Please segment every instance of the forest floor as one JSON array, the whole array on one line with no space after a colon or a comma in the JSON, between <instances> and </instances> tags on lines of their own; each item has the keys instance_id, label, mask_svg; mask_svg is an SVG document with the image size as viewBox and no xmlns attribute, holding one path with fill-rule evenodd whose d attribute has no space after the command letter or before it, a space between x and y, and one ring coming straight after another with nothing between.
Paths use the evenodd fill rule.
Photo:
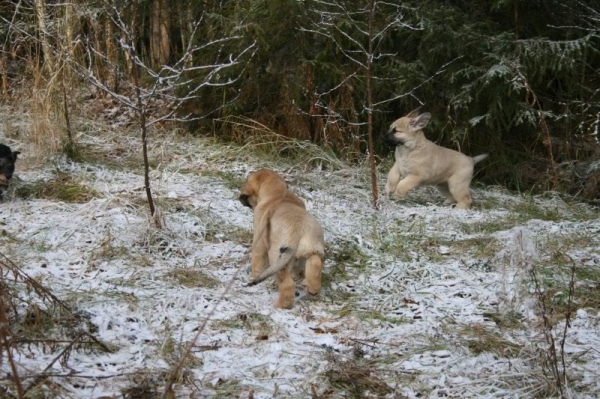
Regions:
<instances>
[{"instance_id":1,"label":"forest floor","mask_svg":"<svg viewBox=\"0 0 600 399\"><path fill-rule=\"evenodd\" d=\"M162 396L166 378L188 346L192 345L174 386L174 397L296 398L377 397L557 397L556 372L566 371L565 396L600 397L600 220L598 209L555 194L536 196L512 193L498 187L473 186L474 207L467 211L445 207L436 189L418 188L402 203L383 198L378 211L371 206L369 174L364 167L349 166L311 145L277 139L238 146L175 132L153 132L150 138L151 181L163 228L156 228L148 216L139 136L133 131L96 123L77 135L79 162L43 155L18 133L27 129L13 113L11 124L0 126L0 141L21 152L12 188L0 206L0 262L13 336L12 363L3 352L1 389L16 396L14 364L24 391L68 398L149 398ZM293 310L274 309L277 292L272 280L247 288L252 225L252 212L237 201L239 189L249 171L268 166L280 172L324 227L327 244L323 292L315 298L306 296L299 283ZM549 338L554 338L557 359L553 361ZM382 191L386 172L382 166L379 177ZM570 324L565 330L565 318L570 308Z\"/></svg>"}]
</instances>

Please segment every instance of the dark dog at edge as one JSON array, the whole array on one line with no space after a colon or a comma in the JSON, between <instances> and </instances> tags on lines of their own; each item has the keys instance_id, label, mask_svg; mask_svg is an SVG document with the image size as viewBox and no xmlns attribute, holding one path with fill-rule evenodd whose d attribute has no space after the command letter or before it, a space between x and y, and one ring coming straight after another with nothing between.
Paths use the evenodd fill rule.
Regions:
<instances>
[{"instance_id":1,"label":"dark dog at edge","mask_svg":"<svg viewBox=\"0 0 600 399\"><path fill-rule=\"evenodd\" d=\"M2 196L8 189L9 182L13 175L15 167L15 162L17 161L17 157L20 152L18 151L11 151L10 147L0 143L0 199Z\"/></svg>"}]
</instances>

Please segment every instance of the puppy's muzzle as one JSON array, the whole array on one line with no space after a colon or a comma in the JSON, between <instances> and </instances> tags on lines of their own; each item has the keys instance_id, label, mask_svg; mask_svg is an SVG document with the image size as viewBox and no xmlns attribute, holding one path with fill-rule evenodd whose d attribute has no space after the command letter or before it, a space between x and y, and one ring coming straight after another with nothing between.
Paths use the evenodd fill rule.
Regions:
<instances>
[{"instance_id":1,"label":"puppy's muzzle","mask_svg":"<svg viewBox=\"0 0 600 399\"><path fill-rule=\"evenodd\" d=\"M384 143L388 145L393 147L403 145L404 141L396 137L395 134L396 130L393 128L389 130L384 134Z\"/></svg>"},{"instance_id":2,"label":"puppy's muzzle","mask_svg":"<svg viewBox=\"0 0 600 399\"><path fill-rule=\"evenodd\" d=\"M244 206L248 207L252 209L252 205L250 203L248 199L249 199L249 195L241 194L239 197L239 199L243 206Z\"/></svg>"}]
</instances>

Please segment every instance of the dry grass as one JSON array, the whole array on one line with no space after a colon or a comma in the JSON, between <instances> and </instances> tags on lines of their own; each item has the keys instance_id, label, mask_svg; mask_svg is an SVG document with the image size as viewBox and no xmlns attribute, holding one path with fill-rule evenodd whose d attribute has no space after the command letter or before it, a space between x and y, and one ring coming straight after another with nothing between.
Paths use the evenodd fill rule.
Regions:
<instances>
[{"instance_id":1,"label":"dry grass","mask_svg":"<svg viewBox=\"0 0 600 399\"><path fill-rule=\"evenodd\" d=\"M472 255L478 259L485 258L491 258L502 248L501 244L497 239L490 237L476 237L472 238L451 240L435 240L436 245L440 246L441 245L450 247L452 252L463 255L466 254Z\"/></svg>"},{"instance_id":2,"label":"dry grass","mask_svg":"<svg viewBox=\"0 0 600 399\"><path fill-rule=\"evenodd\" d=\"M506 338L496 330L480 324L466 325L458 329L457 334L462 345L468 347L471 352L476 355L483 353L492 353L503 358L515 358L520 356L523 346Z\"/></svg>"},{"instance_id":3,"label":"dry grass","mask_svg":"<svg viewBox=\"0 0 600 399\"><path fill-rule=\"evenodd\" d=\"M206 288L214 288L220 286L221 282L217 279L211 276L205 272L196 268L176 268L167 273L167 278L175 280L179 284L189 288L205 287Z\"/></svg>"},{"instance_id":4,"label":"dry grass","mask_svg":"<svg viewBox=\"0 0 600 399\"><path fill-rule=\"evenodd\" d=\"M501 243L488 235L514 227L530 219L563 220L562 208L541 206L533 200L508 205L492 199L481 204L481 208L503 206L511 213L510 217L459 224L459 231L476 237L454 240L428 235L424 219L400 222L386 231L373 229L375 250L393 256L395 261L414 261L411 251L431 263L443 260L438 251L440 246L450 247L450 256L462 257L491 258L501 247ZM231 119L225 123L233 123L239 145L215 144L214 159L220 162L260 159L262 164L281 165L291 168L310 166L337 169L347 167L331 154L307 142L290 139L276 134L254 120ZM359 306L355 298L359 293L341 287L344 282L352 282L358 275L369 272L369 256L350 238L330 244L327 253L328 267L323 277L324 299L344 305L330 315L337 320L352 317L368 323L387 323L393 325L415 321L390 315L380 311ZM327 367L320 375L325 382L315 397L326 398L351 397L398 397L391 383L395 378L385 366L387 359L375 356L367 358L358 352L350 358L331 352L326 355ZM546 249L544 264L539 268L547 294L555 307L555 323L563 318L566 301L564 294L571 252L599 245L597 239L589 235L574 234L567 237L542 243L541 247ZM475 354L489 353L505 358L517 358L524 347L507 338L510 331L522 327L522 316L515 313L502 314L490 312L483 315L487 320L495 321L497 329L484 325L461 326L453 331L459 343ZM42 338L47 331L66 331L70 328L91 330L93 326L80 318L70 324L68 314L63 315L54 308L33 303L24 307L13 326L23 339ZM26 184L16 191L21 198L40 198L70 202L86 202L99 195L68 175L59 173L54 179ZM199 218L205 228L203 238L208 242L230 241L250 245L252 231L228 224L221 218L207 210L192 210L175 201L159 198L158 202L164 212L182 211ZM79 153L82 162L93 162L106 167L141 169L141 156L136 148L118 144L112 153L101 146L89 145ZM242 329L258 340L268 340L278 327L270 317L250 312L211 322L211 330ZM600 309L600 276L595 267L582 265L576 268L577 288L574 300L577 306ZM166 231L151 230L137 245L143 247L149 255L156 254L165 257L186 257L188 253L177 246L177 238ZM202 287L215 288L223 284L199 267L170 269L165 276L175 283L190 288ZM164 378L157 375L136 378L122 395L128 398L155 398ZM183 169L181 173L195 173L221 180L226 187L237 190L244 179L234 172L208 169L201 170ZM108 237L91 252L91 257L106 260L127 257L127 250ZM248 390L237 379L218 380L213 387L216 397L238 397ZM168 335L162 343L160 355L171 364L182 354L181 344ZM415 195L411 203L429 203L429 195ZM152 167L160 167L163 159L159 153L153 153ZM126 294L104 293L106 300L127 300L116 296ZM78 292L73 300L96 295L92 292ZM0 243L9 241L11 237L0 232ZM201 360L188 355L186 360L192 364ZM589 212L572 218L590 218ZM185 373L181 371L177 381L183 382ZM41 126L45 123L40 110ZM414 274L407 279L419 279ZM144 199L137 204L146 206ZM362 181L366 185L367 173Z\"/></svg>"},{"instance_id":5,"label":"dry grass","mask_svg":"<svg viewBox=\"0 0 600 399\"><path fill-rule=\"evenodd\" d=\"M348 358L338 355L331 351L326 354L325 358L328 363L327 369L321 374L327 385L316 395L316 388L313 397L324 398L331 398L344 397L355 398L374 397L378 398L383 397L387 397L396 391L388 384L389 378L388 373L381 370L381 363L382 359L368 359L364 357L364 352L359 348L355 348L354 357Z\"/></svg>"},{"instance_id":6,"label":"dry grass","mask_svg":"<svg viewBox=\"0 0 600 399\"><path fill-rule=\"evenodd\" d=\"M225 241L235 241L247 246L251 245L252 239L252 232L251 230L234 225L228 222L218 215L211 212L209 208L199 208L197 209L189 209L188 212L199 219L204 228L203 237L205 241L210 242L217 243Z\"/></svg>"},{"instance_id":7,"label":"dry grass","mask_svg":"<svg viewBox=\"0 0 600 399\"><path fill-rule=\"evenodd\" d=\"M239 156L246 157L251 154L262 159L284 160L288 163L293 163L304 168L309 167L324 168L336 170L347 166L332 152L308 141L289 138L275 132L265 125L249 118L232 116L218 121L229 126L233 142L241 146L235 150Z\"/></svg>"},{"instance_id":8,"label":"dry grass","mask_svg":"<svg viewBox=\"0 0 600 399\"><path fill-rule=\"evenodd\" d=\"M268 339L268 335L274 330L274 322L269 316L256 313L240 313L230 319L216 320L212 323L212 327L216 329L243 329L257 333L256 338L260 340Z\"/></svg>"},{"instance_id":9,"label":"dry grass","mask_svg":"<svg viewBox=\"0 0 600 399\"><path fill-rule=\"evenodd\" d=\"M159 388L162 384L165 376L160 373L158 375L148 374L142 374L132 377L131 381L131 385L127 388L121 391L123 399L158 399L162 397L162 394Z\"/></svg>"},{"instance_id":10,"label":"dry grass","mask_svg":"<svg viewBox=\"0 0 600 399\"><path fill-rule=\"evenodd\" d=\"M594 263L575 263L574 258L580 252L590 253L590 249L600 248L600 238L592 232L574 232L569 234L556 234L550 235L541 241L539 245L542 261L536 266L539 274L540 283L543 287L545 296L551 303L557 320L561 320L566 312L568 305L568 295L571 273L574 272L575 280L575 289L572 300L575 309L588 308L600 310L600 271Z\"/></svg>"},{"instance_id":11,"label":"dry grass","mask_svg":"<svg viewBox=\"0 0 600 399\"><path fill-rule=\"evenodd\" d=\"M26 199L44 199L61 201L69 203L85 203L100 196L96 191L82 184L68 174L60 173L48 181L41 180L19 184L15 189L14 193L18 197Z\"/></svg>"}]
</instances>

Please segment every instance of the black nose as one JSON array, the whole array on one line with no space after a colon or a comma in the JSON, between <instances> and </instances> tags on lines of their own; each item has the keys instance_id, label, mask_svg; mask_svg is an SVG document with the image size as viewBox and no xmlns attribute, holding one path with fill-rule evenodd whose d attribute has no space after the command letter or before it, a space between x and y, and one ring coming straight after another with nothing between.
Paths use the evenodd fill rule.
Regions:
<instances>
[{"instance_id":1,"label":"black nose","mask_svg":"<svg viewBox=\"0 0 600 399\"><path fill-rule=\"evenodd\" d=\"M242 205L247 207L252 208L252 207L248 200L249 196L244 194L241 194L239 197L239 199L242 204Z\"/></svg>"},{"instance_id":2,"label":"black nose","mask_svg":"<svg viewBox=\"0 0 600 399\"><path fill-rule=\"evenodd\" d=\"M395 138L396 129L394 128L390 128L384 135L383 140L386 145L391 146L396 146L404 144L401 140L396 137Z\"/></svg>"}]
</instances>

